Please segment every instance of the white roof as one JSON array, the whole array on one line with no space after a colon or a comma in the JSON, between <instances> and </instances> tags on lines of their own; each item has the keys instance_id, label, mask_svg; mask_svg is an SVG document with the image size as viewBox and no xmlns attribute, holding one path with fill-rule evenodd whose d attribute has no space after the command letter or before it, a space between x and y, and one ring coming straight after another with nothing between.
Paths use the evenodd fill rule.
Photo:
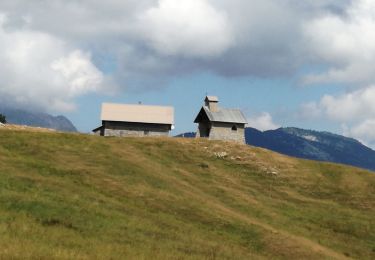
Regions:
<instances>
[{"instance_id":1,"label":"white roof","mask_svg":"<svg viewBox=\"0 0 375 260\"><path fill-rule=\"evenodd\" d=\"M219 100L217 96L206 96L205 100L211 101L214 102L218 102Z\"/></svg>"},{"instance_id":2,"label":"white roof","mask_svg":"<svg viewBox=\"0 0 375 260\"><path fill-rule=\"evenodd\" d=\"M167 106L158 106L138 105L118 104L106 103L102 103L101 120L104 121L114 121L129 122L144 123L163 124L174 125L174 108Z\"/></svg>"}]
</instances>

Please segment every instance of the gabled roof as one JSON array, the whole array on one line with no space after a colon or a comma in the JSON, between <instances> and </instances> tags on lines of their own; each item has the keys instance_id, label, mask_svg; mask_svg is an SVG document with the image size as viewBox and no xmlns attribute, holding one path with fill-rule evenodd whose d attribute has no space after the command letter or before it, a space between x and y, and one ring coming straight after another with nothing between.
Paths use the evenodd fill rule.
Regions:
<instances>
[{"instance_id":1,"label":"gabled roof","mask_svg":"<svg viewBox=\"0 0 375 260\"><path fill-rule=\"evenodd\" d=\"M216 112L211 112L207 106L203 106L201 110L196 118L194 122L199 124L201 114L203 113L207 116L209 121L212 122L223 122L232 123L247 124L247 121L241 110L237 109L227 109L221 108Z\"/></svg>"},{"instance_id":2,"label":"gabled roof","mask_svg":"<svg viewBox=\"0 0 375 260\"><path fill-rule=\"evenodd\" d=\"M92 130L92 132L96 132L102 129L103 126L100 126Z\"/></svg>"},{"instance_id":3,"label":"gabled roof","mask_svg":"<svg viewBox=\"0 0 375 260\"><path fill-rule=\"evenodd\" d=\"M174 125L174 108L166 106L159 106L137 105L120 104L102 103L101 120L104 121L116 121L125 122L144 123L163 124Z\"/></svg>"}]
</instances>

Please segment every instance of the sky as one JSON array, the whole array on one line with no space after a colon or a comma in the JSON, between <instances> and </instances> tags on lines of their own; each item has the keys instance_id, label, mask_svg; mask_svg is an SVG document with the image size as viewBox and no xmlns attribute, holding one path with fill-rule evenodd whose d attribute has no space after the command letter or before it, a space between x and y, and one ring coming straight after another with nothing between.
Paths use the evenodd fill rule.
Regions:
<instances>
[{"instance_id":1,"label":"sky","mask_svg":"<svg viewBox=\"0 0 375 260\"><path fill-rule=\"evenodd\" d=\"M170 105L175 107L175 128L173 134L197 130L193 121L203 103L206 94L218 96L222 107L240 108L248 118L249 126L264 130L290 126L332 132L355 138L375 148L375 1L371 0L132 0L1 0L0 5L0 102L8 106L66 116L83 132L88 132L100 125L100 108L102 102L137 103L152 105Z\"/></svg>"}]
</instances>

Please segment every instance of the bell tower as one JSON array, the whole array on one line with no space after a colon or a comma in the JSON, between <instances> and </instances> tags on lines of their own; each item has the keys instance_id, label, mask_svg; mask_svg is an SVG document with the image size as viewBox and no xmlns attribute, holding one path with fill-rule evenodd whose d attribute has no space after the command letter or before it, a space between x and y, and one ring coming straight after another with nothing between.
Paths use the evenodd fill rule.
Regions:
<instances>
[{"instance_id":1,"label":"bell tower","mask_svg":"<svg viewBox=\"0 0 375 260\"><path fill-rule=\"evenodd\" d=\"M219 108L218 103L219 102L218 97L214 96L206 96L205 101L205 106L209 108L208 109L212 112L218 112Z\"/></svg>"}]
</instances>

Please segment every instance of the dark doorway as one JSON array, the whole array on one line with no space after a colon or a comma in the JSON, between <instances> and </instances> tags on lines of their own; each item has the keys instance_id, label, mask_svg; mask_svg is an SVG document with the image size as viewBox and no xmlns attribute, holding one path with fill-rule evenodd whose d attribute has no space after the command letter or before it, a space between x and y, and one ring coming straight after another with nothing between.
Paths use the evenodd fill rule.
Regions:
<instances>
[{"instance_id":1,"label":"dark doorway","mask_svg":"<svg viewBox=\"0 0 375 260\"><path fill-rule=\"evenodd\" d=\"M207 137L205 138L209 137L211 129L211 127L207 125L203 124L205 125L200 125L199 127L200 137Z\"/></svg>"}]
</instances>

